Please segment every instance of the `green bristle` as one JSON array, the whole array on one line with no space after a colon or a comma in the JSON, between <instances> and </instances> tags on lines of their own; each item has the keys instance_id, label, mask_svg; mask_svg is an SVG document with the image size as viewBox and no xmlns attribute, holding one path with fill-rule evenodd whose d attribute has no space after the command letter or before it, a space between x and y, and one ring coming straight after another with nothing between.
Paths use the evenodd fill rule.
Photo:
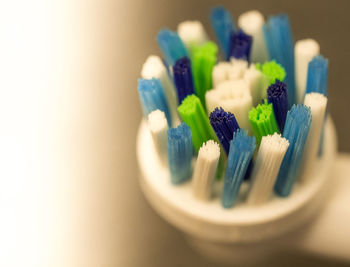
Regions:
<instances>
[{"instance_id":1,"label":"green bristle","mask_svg":"<svg viewBox=\"0 0 350 267\"><path fill-rule=\"evenodd\" d=\"M205 99L205 95L206 91L212 89L212 72L213 68L217 61L217 57L218 47L214 42L208 41L204 45L198 46L193 45L191 48L192 70L195 88L195 93L199 98L203 106L206 107Z\"/></svg>"},{"instance_id":2,"label":"green bristle","mask_svg":"<svg viewBox=\"0 0 350 267\"><path fill-rule=\"evenodd\" d=\"M267 89L270 85L275 83L276 80L283 81L284 81L285 77L286 77L286 73L283 67L275 61L274 60L266 62L263 64L258 63L254 66L264 74L265 80L266 85L262 87L261 92L261 98L263 99L267 97Z\"/></svg>"},{"instance_id":3,"label":"green bristle","mask_svg":"<svg viewBox=\"0 0 350 267\"><path fill-rule=\"evenodd\" d=\"M181 104L178 108L178 111L182 119L186 124L190 126L191 130L192 130L193 144L197 153L202 144L207 141L211 139L218 142L215 133L210 124L206 113L198 97L194 95L189 95L183 100Z\"/></svg>"},{"instance_id":4,"label":"green bristle","mask_svg":"<svg viewBox=\"0 0 350 267\"><path fill-rule=\"evenodd\" d=\"M279 131L275 117L272 104L267 103L267 102L266 98L263 104L259 104L257 107L253 108L249 111L249 120L251 124L255 137L256 135L257 143L260 144L262 137L267 135L272 134L275 132L279 133Z\"/></svg>"},{"instance_id":5,"label":"green bristle","mask_svg":"<svg viewBox=\"0 0 350 267\"><path fill-rule=\"evenodd\" d=\"M191 128L193 144L196 152L198 152L203 143L209 140L213 140L219 143L215 133L210 123L207 115L200 100L197 96L193 95L188 95L182 102L178 109L180 116L185 123ZM225 158L225 154L221 148L221 154L217 173L217 177L221 177L221 175L224 169Z\"/></svg>"}]
</instances>

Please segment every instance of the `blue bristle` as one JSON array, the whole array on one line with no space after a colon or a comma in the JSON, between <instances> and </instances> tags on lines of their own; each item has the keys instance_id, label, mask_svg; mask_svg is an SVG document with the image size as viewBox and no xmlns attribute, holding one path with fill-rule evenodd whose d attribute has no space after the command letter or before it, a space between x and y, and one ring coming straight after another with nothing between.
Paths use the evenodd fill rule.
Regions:
<instances>
[{"instance_id":1,"label":"blue bristle","mask_svg":"<svg viewBox=\"0 0 350 267\"><path fill-rule=\"evenodd\" d=\"M282 162L275 186L275 192L279 195L283 197L287 197L291 192L294 184L299 173L299 169L304 150L305 145L309 131L312 118L310 108L302 104L303 105L293 105L290 111L288 111L285 126L283 133L283 137L284 137L288 140L290 144Z\"/></svg>"},{"instance_id":2,"label":"blue bristle","mask_svg":"<svg viewBox=\"0 0 350 267\"><path fill-rule=\"evenodd\" d=\"M224 7L220 6L211 9L210 18L213 29L221 49L222 49L224 56L225 59L229 58L230 54L230 39L235 30L235 26L230 13Z\"/></svg>"},{"instance_id":3,"label":"blue bristle","mask_svg":"<svg viewBox=\"0 0 350 267\"><path fill-rule=\"evenodd\" d=\"M286 72L286 76L285 81L287 85L288 93L288 102L290 108L296 101L296 95L294 69L294 43L289 20L288 16L284 14L279 14L281 15L271 16L268 20L263 27L265 40L270 60L274 59L277 63L281 64L284 68Z\"/></svg>"},{"instance_id":4,"label":"blue bristle","mask_svg":"<svg viewBox=\"0 0 350 267\"><path fill-rule=\"evenodd\" d=\"M244 33L243 30L239 30L239 31L233 34L232 35L230 39L230 50L229 57L226 59L228 60L232 57L237 59L241 59L246 60L249 62L252 42L252 36L249 35Z\"/></svg>"},{"instance_id":5,"label":"blue bristle","mask_svg":"<svg viewBox=\"0 0 350 267\"><path fill-rule=\"evenodd\" d=\"M170 29L163 29L158 32L157 37L157 41L163 54L165 59L169 65L173 66L177 60L183 57L188 56L188 53L183 42L177 33L169 30Z\"/></svg>"},{"instance_id":6,"label":"blue bristle","mask_svg":"<svg viewBox=\"0 0 350 267\"><path fill-rule=\"evenodd\" d=\"M192 76L191 65L190 59L188 57L184 57L176 61L176 62L173 68L175 86L176 86L178 96L179 104L181 104L182 100L188 95L194 94L193 80Z\"/></svg>"},{"instance_id":7,"label":"blue bristle","mask_svg":"<svg viewBox=\"0 0 350 267\"><path fill-rule=\"evenodd\" d=\"M138 92L144 115L146 116L153 111L158 109L164 112L166 116L169 125L171 125L171 118L168 106L160 80L155 78L149 79L143 79L139 78L138 81Z\"/></svg>"},{"instance_id":8,"label":"blue bristle","mask_svg":"<svg viewBox=\"0 0 350 267\"><path fill-rule=\"evenodd\" d=\"M225 112L223 108L219 107L221 108L215 108L215 110L209 115L210 122L216 134L226 153L227 154L229 153L230 141L232 140L234 132L238 130L239 126L234 115L229 112Z\"/></svg>"},{"instance_id":9,"label":"blue bristle","mask_svg":"<svg viewBox=\"0 0 350 267\"><path fill-rule=\"evenodd\" d=\"M315 92L320 93L326 96L327 96L328 82L328 59L323 57L322 55L317 55L310 61L308 65L307 80L306 89L306 93L310 93Z\"/></svg>"},{"instance_id":10,"label":"blue bristle","mask_svg":"<svg viewBox=\"0 0 350 267\"><path fill-rule=\"evenodd\" d=\"M286 84L278 80L276 80L276 82L268 87L267 92L268 102L273 104L273 108L275 116L281 132L283 132L284 127L287 114L288 110L288 97Z\"/></svg>"},{"instance_id":11,"label":"blue bristle","mask_svg":"<svg viewBox=\"0 0 350 267\"><path fill-rule=\"evenodd\" d=\"M249 131L245 131L242 129L238 129L234 134L230 146L227 165L226 169L224 187L222 197L222 204L224 208L231 208L234 204L239 192L240 187L246 172L256 146L256 142L255 137L251 137L247 135Z\"/></svg>"},{"instance_id":12,"label":"blue bristle","mask_svg":"<svg viewBox=\"0 0 350 267\"><path fill-rule=\"evenodd\" d=\"M312 59L308 65L306 93L310 93L315 92L320 93L326 96L328 95L328 59L323 57L322 55L317 55ZM323 152L324 138L324 132L326 116L325 117L321 134L318 155L321 156ZM327 116L327 110L326 113Z\"/></svg>"},{"instance_id":13,"label":"blue bristle","mask_svg":"<svg viewBox=\"0 0 350 267\"><path fill-rule=\"evenodd\" d=\"M179 184L185 181L190 178L192 173L191 162L193 154L192 133L190 127L184 123L183 123L176 128L170 128L167 133L168 139L168 154L169 166L171 177L171 182L174 184Z\"/></svg>"}]
</instances>

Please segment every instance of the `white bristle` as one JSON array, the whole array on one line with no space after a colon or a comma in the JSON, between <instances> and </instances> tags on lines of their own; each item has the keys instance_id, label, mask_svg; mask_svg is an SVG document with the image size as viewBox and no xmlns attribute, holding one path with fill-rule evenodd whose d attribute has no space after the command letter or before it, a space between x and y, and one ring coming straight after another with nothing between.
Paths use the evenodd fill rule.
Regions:
<instances>
[{"instance_id":1,"label":"white bristle","mask_svg":"<svg viewBox=\"0 0 350 267\"><path fill-rule=\"evenodd\" d=\"M181 22L178 26L177 31L180 37L189 51L190 51L190 46L193 45L201 45L205 43L208 39L207 34L201 22L197 21L183 21L185 22Z\"/></svg>"},{"instance_id":2,"label":"white bristle","mask_svg":"<svg viewBox=\"0 0 350 267\"><path fill-rule=\"evenodd\" d=\"M295 47L295 75L297 91L297 97L298 103L302 103L304 96L306 87L307 77L308 65L312 58L320 53L320 47L317 41L313 39L304 39L296 42Z\"/></svg>"},{"instance_id":3,"label":"white bristle","mask_svg":"<svg viewBox=\"0 0 350 267\"><path fill-rule=\"evenodd\" d=\"M238 19L238 24L241 29L247 34L252 35L253 39L250 58L251 62L258 62L263 63L268 60L268 55L265 43L263 31L264 19L263 15L259 11L255 10L251 10L240 15Z\"/></svg>"},{"instance_id":4,"label":"white bristle","mask_svg":"<svg viewBox=\"0 0 350 267\"><path fill-rule=\"evenodd\" d=\"M210 199L212 192L212 186L216 172L220 155L220 149L219 144L213 141L214 140L209 140L201 146L199 150L197 159L193 175L192 182L192 190L195 197L201 200L206 200Z\"/></svg>"},{"instance_id":5,"label":"white bristle","mask_svg":"<svg viewBox=\"0 0 350 267\"><path fill-rule=\"evenodd\" d=\"M251 179L251 188L248 197L248 203L252 205L258 205L263 203L267 201L270 196L278 174L281 163L289 145L289 141L281 136L281 134L274 133L273 135L263 136L260 146L255 164L253 170Z\"/></svg>"},{"instance_id":6,"label":"white bristle","mask_svg":"<svg viewBox=\"0 0 350 267\"><path fill-rule=\"evenodd\" d=\"M214 66L212 73L212 75L213 87L215 88L221 83L228 80L229 78L229 74L232 68L232 64L229 62L219 62L218 64Z\"/></svg>"},{"instance_id":7,"label":"white bristle","mask_svg":"<svg viewBox=\"0 0 350 267\"><path fill-rule=\"evenodd\" d=\"M166 117L163 111L157 110L151 112L148 116L148 126L151 133L152 137L157 153L163 164L167 164L167 135L168 125Z\"/></svg>"},{"instance_id":8,"label":"white bristle","mask_svg":"<svg viewBox=\"0 0 350 267\"><path fill-rule=\"evenodd\" d=\"M227 81L222 83L215 89L207 91L205 96L206 100L207 110L210 114L216 107L222 107L225 111L233 113L236 118L239 125L242 128L249 130L251 129L248 116L249 111L252 107L252 99L248 85L244 80L235 80L231 81Z\"/></svg>"},{"instance_id":9,"label":"white bristle","mask_svg":"<svg viewBox=\"0 0 350 267\"><path fill-rule=\"evenodd\" d=\"M232 67L229 73L229 80L235 80L242 79L244 75L244 74L248 67L248 63L246 60L242 60L233 58L231 58Z\"/></svg>"},{"instance_id":10,"label":"white bristle","mask_svg":"<svg viewBox=\"0 0 350 267\"><path fill-rule=\"evenodd\" d=\"M267 86L266 84L266 80L263 76L262 72L256 69L256 66L252 63L245 73L243 78L247 83L249 87L250 91L252 97L253 105L254 106L261 102L262 96L261 98L262 92L262 90Z\"/></svg>"},{"instance_id":11,"label":"white bristle","mask_svg":"<svg viewBox=\"0 0 350 267\"><path fill-rule=\"evenodd\" d=\"M305 95L304 104L309 107L310 107L311 111L312 119L310 127L309 132L305 146L304 154L302 162L302 167L301 167L303 174L301 179L306 180L308 176L308 170L310 170L317 155L320 139L327 103L327 97L319 93L310 93Z\"/></svg>"},{"instance_id":12,"label":"white bristle","mask_svg":"<svg viewBox=\"0 0 350 267\"><path fill-rule=\"evenodd\" d=\"M170 78L164 65L160 57L154 55L150 55L147 59L143 65L141 73L142 78L146 79L150 79L155 78L159 79L163 88L170 112L173 126L177 126L180 122L177 112L177 102L178 104L177 96L174 85Z\"/></svg>"}]
</instances>

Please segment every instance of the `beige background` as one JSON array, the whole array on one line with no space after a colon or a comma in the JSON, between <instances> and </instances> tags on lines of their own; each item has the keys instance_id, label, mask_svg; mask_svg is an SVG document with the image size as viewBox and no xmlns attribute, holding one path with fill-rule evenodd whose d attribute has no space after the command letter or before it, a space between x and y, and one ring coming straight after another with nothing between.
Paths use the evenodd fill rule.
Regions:
<instances>
[{"instance_id":1,"label":"beige background","mask_svg":"<svg viewBox=\"0 0 350 267\"><path fill-rule=\"evenodd\" d=\"M4 79L9 79L5 90L13 98L2 97L1 114L10 119L6 121L7 136L5 148L16 153L4 155L7 174L1 176L1 237L5 249L1 249L0 259L8 263L0 266L119 266L123 267L142 266L215 266L191 250L184 240L182 234L162 220L148 205L139 188L135 149L136 131L141 118L141 112L136 88L141 66L149 54L160 54L155 39L157 31L164 26L174 29L178 23L186 19L198 19L202 21L212 37L208 16L210 8L219 2L206 0L148 1L91 0L81 1L35 1L15 3L0 16L4 21L3 25L10 25L4 37L10 39L0 62L6 62ZM349 52L350 1L343 0L317 1L294 0L290 1L273 0L267 1L221 1L232 13L235 20L240 13L254 8L258 9L266 16L279 12L289 13L295 40L312 36L320 43L322 54L330 59L329 96L329 109L338 129L340 151L350 152L350 125L346 110L350 98ZM346 266L343 264L307 256L300 256L291 251L279 255L259 266Z\"/></svg>"}]
</instances>

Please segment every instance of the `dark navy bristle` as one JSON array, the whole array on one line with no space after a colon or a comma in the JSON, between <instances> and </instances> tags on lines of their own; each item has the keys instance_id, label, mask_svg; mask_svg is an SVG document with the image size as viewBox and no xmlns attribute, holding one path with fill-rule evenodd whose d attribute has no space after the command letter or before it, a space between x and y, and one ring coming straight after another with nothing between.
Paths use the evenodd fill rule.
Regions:
<instances>
[{"instance_id":1,"label":"dark navy bristle","mask_svg":"<svg viewBox=\"0 0 350 267\"><path fill-rule=\"evenodd\" d=\"M278 80L276 80L276 82L268 87L267 92L267 94L268 102L273 104L273 108L275 116L281 132L283 132L284 127L288 110L288 99L287 88L286 84Z\"/></svg>"},{"instance_id":2,"label":"dark navy bristle","mask_svg":"<svg viewBox=\"0 0 350 267\"><path fill-rule=\"evenodd\" d=\"M212 126L216 134L226 153L227 154L229 153L230 141L231 141L233 137L233 133L237 131L239 128L239 126L235 117L232 113L228 112L225 112L223 108L219 107L221 108L215 108L215 110L210 114L209 119Z\"/></svg>"},{"instance_id":3,"label":"dark navy bristle","mask_svg":"<svg viewBox=\"0 0 350 267\"><path fill-rule=\"evenodd\" d=\"M244 177L244 180L247 181L249 180L252 173L252 172L254 165L253 160L251 159L247 168L247 170Z\"/></svg>"},{"instance_id":4,"label":"dark navy bristle","mask_svg":"<svg viewBox=\"0 0 350 267\"><path fill-rule=\"evenodd\" d=\"M228 60L232 57L236 58L237 59L241 59L249 61L252 42L252 36L249 35L244 33L243 30L239 30L237 33L233 33L230 40L230 51Z\"/></svg>"},{"instance_id":5,"label":"dark navy bristle","mask_svg":"<svg viewBox=\"0 0 350 267\"><path fill-rule=\"evenodd\" d=\"M182 100L188 95L194 94L193 77L192 79L191 63L190 59L187 57L183 57L176 61L176 62L173 68L175 86L176 86L178 96L179 104L181 104Z\"/></svg>"}]
</instances>

